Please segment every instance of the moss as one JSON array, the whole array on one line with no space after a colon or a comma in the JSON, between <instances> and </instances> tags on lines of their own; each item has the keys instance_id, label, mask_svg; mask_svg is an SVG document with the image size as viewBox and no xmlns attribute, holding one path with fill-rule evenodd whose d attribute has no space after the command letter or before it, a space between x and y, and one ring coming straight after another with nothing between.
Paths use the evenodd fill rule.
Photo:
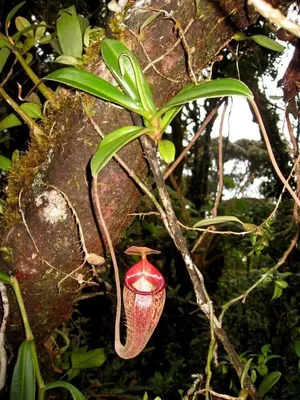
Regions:
<instances>
[{"instance_id":1,"label":"moss","mask_svg":"<svg viewBox=\"0 0 300 400\"><path fill-rule=\"evenodd\" d=\"M60 137L59 132L63 130L61 126L57 127L55 124L57 117L66 110L78 106L78 99L70 98L69 94L66 90L61 90L60 94L48 103L47 112L48 116L41 122L40 127L46 135L30 135L30 141L28 149L24 155L13 161L8 180L6 203L7 203L3 217L3 221L6 227L11 227L20 222L21 218L19 211L19 196L22 188L25 192L27 187L34 187L35 181L43 179L43 171L50 161L48 155L50 150L54 148L59 143Z\"/></svg>"},{"instance_id":2,"label":"moss","mask_svg":"<svg viewBox=\"0 0 300 400\"><path fill-rule=\"evenodd\" d=\"M123 41L123 38L125 30L125 26L123 23L124 17L125 19L125 13L123 12L124 13L119 13L114 15L114 17L110 18L109 23L109 28L115 39L122 41Z\"/></svg>"}]
</instances>

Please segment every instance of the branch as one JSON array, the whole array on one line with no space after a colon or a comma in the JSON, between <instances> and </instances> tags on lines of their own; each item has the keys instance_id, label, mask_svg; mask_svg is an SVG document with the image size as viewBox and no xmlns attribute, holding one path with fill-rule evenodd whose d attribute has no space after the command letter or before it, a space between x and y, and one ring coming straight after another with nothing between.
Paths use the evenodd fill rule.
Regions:
<instances>
[{"instance_id":1,"label":"branch","mask_svg":"<svg viewBox=\"0 0 300 400\"><path fill-rule=\"evenodd\" d=\"M243 374L244 367L239 358L226 333L222 328L214 313L212 303L208 295L205 287L203 275L201 273L194 264L189 251L187 243L181 231L179 223L173 209L172 204L157 161L156 150L153 146L152 142L148 137L142 136L141 140L144 151L151 168L159 193L159 195L165 210L168 223L167 229L170 233L177 248L181 253L189 274L191 280L193 284L197 303L199 307L211 324L213 324L216 335L223 345L232 362L233 365L239 377ZM257 400L258 396L255 387L248 376L245 378L245 386L253 400Z\"/></svg>"},{"instance_id":2,"label":"branch","mask_svg":"<svg viewBox=\"0 0 300 400\"><path fill-rule=\"evenodd\" d=\"M5 334L7 321L9 314L9 304L6 287L3 283L0 283L0 294L2 302L3 314L2 320L0 328L0 390L4 389L6 377L7 363L7 357L5 347Z\"/></svg>"},{"instance_id":3,"label":"branch","mask_svg":"<svg viewBox=\"0 0 300 400\"><path fill-rule=\"evenodd\" d=\"M292 33L296 36L300 38L300 26L293 22L287 18L277 9L273 8L270 4L263 0L248 0L248 5L253 5L257 12L261 14L261 15L272 23Z\"/></svg>"}]
</instances>

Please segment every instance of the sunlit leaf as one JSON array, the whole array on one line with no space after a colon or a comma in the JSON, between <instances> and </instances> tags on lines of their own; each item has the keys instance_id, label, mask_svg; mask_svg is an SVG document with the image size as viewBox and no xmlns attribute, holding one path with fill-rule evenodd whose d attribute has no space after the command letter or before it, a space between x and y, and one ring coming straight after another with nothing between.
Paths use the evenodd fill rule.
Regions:
<instances>
[{"instance_id":1,"label":"sunlit leaf","mask_svg":"<svg viewBox=\"0 0 300 400\"><path fill-rule=\"evenodd\" d=\"M160 140L158 144L158 149L161 156L164 161L168 164L170 164L174 159L176 150L174 145L173 142L172 142L168 140Z\"/></svg>"},{"instance_id":2,"label":"sunlit leaf","mask_svg":"<svg viewBox=\"0 0 300 400\"><path fill-rule=\"evenodd\" d=\"M96 96L103 99L120 105L143 116L146 114L140 104L132 100L114 86L108 82L87 71L75 68L62 68L46 76L44 79L51 80L66 84Z\"/></svg>"},{"instance_id":3,"label":"sunlit leaf","mask_svg":"<svg viewBox=\"0 0 300 400\"><path fill-rule=\"evenodd\" d=\"M184 103L202 98L214 98L218 97L240 95L240 96L251 97L253 96L251 91L245 84L238 80L230 78L226 78L222 79L218 79L209 81L200 82L198 86L194 86L185 91L180 92L169 101L163 108L165 109L176 106L186 104Z\"/></svg>"},{"instance_id":4,"label":"sunlit leaf","mask_svg":"<svg viewBox=\"0 0 300 400\"><path fill-rule=\"evenodd\" d=\"M58 38L63 55L68 55L73 57L78 58L82 56L82 35L78 18L76 10L74 5L59 11L59 16L56 23Z\"/></svg>"},{"instance_id":5,"label":"sunlit leaf","mask_svg":"<svg viewBox=\"0 0 300 400\"><path fill-rule=\"evenodd\" d=\"M68 390L72 396L73 398L73 400L86 400L86 397L74 386L68 382L62 381L57 381L55 382L47 383L45 386L44 390L48 390L58 388L63 388Z\"/></svg>"},{"instance_id":6,"label":"sunlit leaf","mask_svg":"<svg viewBox=\"0 0 300 400\"><path fill-rule=\"evenodd\" d=\"M131 65L128 59L124 61L125 66L123 76L120 70L119 61L119 57L124 53L129 51L126 46L122 43L116 40L104 39L101 43L101 52L103 59L107 66L110 70L125 93L129 95L133 100L140 101L139 95L136 87L134 73Z\"/></svg>"},{"instance_id":7,"label":"sunlit leaf","mask_svg":"<svg viewBox=\"0 0 300 400\"><path fill-rule=\"evenodd\" d=\"M66 55L59 55L55 60L55 62L68 65L76 66L78 63L78 59L72 56Z\"/></svg>"},{"instance_id":8,"label":"sunlit leaf","mask_svg":"<svg viewBox=\"0 0 300 400\"><path fill-rule=\"evenodd\" d=\"M1 155L0 156L0 169L5 170L10 170L12 164L11 160L6 157L5 157Z\"/></svg>"},{"instance_id":9,"label":"sunlit leaf","mask_svg":"<svg viewBox=\"0 0 300 400\"><path fill-rule=\"evenodd\" d=\"M42 21L38 24L40 25L36 28L35 35L35 40L38 41L40 40L45 33L46 29L46 22L44 21Z\"/></svg>"},{"instance_id":10,"label":"sunlit leaf","mask_svg":"<svg viewBox=\"0 0 300 400\"><path fill-rule=\"evenodd\" d=\"M23 1L15 6L8 14L5 21L5 30L6 32L8 28L11 20L18 11L26 2L27 1Z\"/></svg>"},{"instance_id":11,"label":"sunlit leaf","mask_svg":"<svg viewBox=\"0 0 300 400\"><path fill-rule=\"evenodd\" d=\"M266 36L262 35L253 35L255 36L251 36L248 38L252 40L255 42L259 45L263 47L267 48L271 50L279 52L283 52L284 50L284 46L283 46L274 40Z\"/></svg>"},{"instance_id":12,"label":"sunlit leaf","mask_svg":"<svg viewBox=\"0 0 300 400\"><path fill-rule=\"evenodd\" d=\"M261 399L271 388L271 387L275 385L280 378L281 377L281 373L278 371L274 371L269 374L264 378L259 387L259 395Z\"/></svg>"},{"instance_id":13,"label":"sunlit leaf","mask_svg":"<svg viewBox=\"0 0 300 400\"><path fill-rule=\"evenodd\" d=\"M201 220L194 224L193 228L202 228L202 227L214 225L226 223L237 223L243 226L243 222L238 219L237 217L233 216L219 216L215 217L211 217L204 219Z\"/></svg>"},{"instance_id":14,"label":"sunlit leaf","mask_svg":"<svg viewBox=\"0 0 300 400\"><path fill-rule=\"evenodd\" d=\"M34 342L33 340L24 340L20 346L18 352L18 357L15 365L12 379L11 383L10 396L10 400L35 400L36 384L35 374L32 354L33 350Z\"/></svg>"},{"instance_id":15,"label":"sunlit leaf","mask_svg":"<svg viewBox=\"0 0 300 400\"><path fill-rule=\"evenodd\" d=\"M0 49L0 73L1 73L3 69L10 54L10 49L6 47L4 47Z\"/></svg>"},{"instance_id":16,"label":"sunlit leaf","mask_svg":"<svg viewBox=\"0 0 300 400\"><path fill-rule=\"evenodd\" d=\"M28 27L32 26L31 25L30 21L29 21L25 18L21 16L17 16L15 20L15 24L18 31L21 31ZM34 33L33 29L28 29L30 30L25 33L23 33L24 36L28 38L33 37L34 35Z\"/></svg>"},{"instance_id":17,"label":"sunlit leaf","mask_svg":"<svg viewBox=\"0 0 300 400\"><path fill-rule=\"evenodd\" d=\"M114 155L118 151L125 145L143 134L149 132L149 129L135 126L125 126L114 131L108 134L100 143L96 152L91 160L91 171L93 176L96 176L98 173L107 163Z\"/></svg>"},{"instance_id":18,"label":"sunlit leaf","mask_svg":"<svg viewBox=\"0 0 300 400\"><path fill-rule=\"evenodd\" d=\"M124 44L117 40L105 39L101 43L101 54L106 64L126 94L128 94L132 99L141 103L145 109L154 113L156 112L156 108L153 99L150 87L144 75L137 59Z\"/></svg>"}]
</instances>

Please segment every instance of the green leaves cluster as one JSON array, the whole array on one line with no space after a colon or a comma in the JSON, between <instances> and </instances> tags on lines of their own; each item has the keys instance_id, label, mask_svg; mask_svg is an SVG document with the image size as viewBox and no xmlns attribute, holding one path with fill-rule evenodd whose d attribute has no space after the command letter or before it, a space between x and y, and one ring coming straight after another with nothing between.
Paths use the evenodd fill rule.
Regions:
<instances>
[{"instance_id":1,"label":"green leaves cluster","mask_svg":"<svg viewBox=\"0 0 300 400\"><path fill-rule=\"evenodd\" d=\"M115 78L122 91L117 88L110 83L86 71L78 69L65 68L54 72L47 76L46 79L64 83L121 106L141 116L144 122L144 128L133 126L126 126L109 133L101 142L92 160L91 165L92 176L96 176L119 149L134 139L145 134L151 137L154 141L159 143L159 149L161 156L165 162L169 163L175 158L175 148L173 144L166 140L160 143L164 131L185 103L202 98L213 98L225 96L239 95L248 97L252 97L252 93L247 86L237 80L229 78L202 82L197 85L188 85L161 108L157 109L148 83L137 60L124 44L116 40L104 39L101 45L101 54L108 68Z\"/></svg>"}]
</instances>

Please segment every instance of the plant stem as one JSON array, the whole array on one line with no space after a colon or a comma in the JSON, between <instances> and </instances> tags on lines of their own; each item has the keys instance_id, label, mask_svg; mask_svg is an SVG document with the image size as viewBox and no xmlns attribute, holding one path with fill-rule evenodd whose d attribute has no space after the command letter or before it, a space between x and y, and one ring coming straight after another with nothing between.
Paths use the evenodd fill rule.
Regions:
<instances>
[{"instance_id":1,"label":"plant stem","mask_svg":"<svg viewBox=\"0 0 300 400\"><path fill-rule=\"evenodd\" d=\"M32 333L31 329L26 310L22 296L18 280L14 276L11 279L11 285L17 300L18 305L21 315L25 331L26 340L30 341L34 341L33 333ZM44 393L43 389L45 385L40 371L39 364L35 344L33 346L32 360L34 365L35 374L37 380L37 384L39 389L38 400L44 400Z\"/></svg>"},{"instance_id":2,"label":"plant stem","mask_svg":"<svg viewBox=\"0 0 300 400\"><path fill-rule=\"evenodd\" d=\"M19 52L15 49L13 49L13 51L17 59L18 60L28 76L37 87L37 88L47 100L49 100L55 96L55 93L43 83L41 81L31 68L26 62L25 60Z\"/></svg>"},{"instance_id":3,"label":"plant stem","mask_svg":"<svg viewBox=\"0 0 300 400\"><path fill-rule=\"evenodd\" d=\"M30 326L26 311L21 292L20 287L18 281L15 277L12 277L11 281L11 285L15 294L22 319L24 326L26 338L28 340L32 340L34 339Z\"/></svg>"},{"instance_id":4,"label":"plant stem","mask_svg":"<svg viewBox=\"0 0 300 400\"><path fill-rule=\"evenodd\" d=\"M29 127L32 132L36 135L44 135L44 133L36 122L14 101L4 89L4 88L0 86L0 94L4 99L14 110L23 120Z\"/></svg>"}]
</instances>

